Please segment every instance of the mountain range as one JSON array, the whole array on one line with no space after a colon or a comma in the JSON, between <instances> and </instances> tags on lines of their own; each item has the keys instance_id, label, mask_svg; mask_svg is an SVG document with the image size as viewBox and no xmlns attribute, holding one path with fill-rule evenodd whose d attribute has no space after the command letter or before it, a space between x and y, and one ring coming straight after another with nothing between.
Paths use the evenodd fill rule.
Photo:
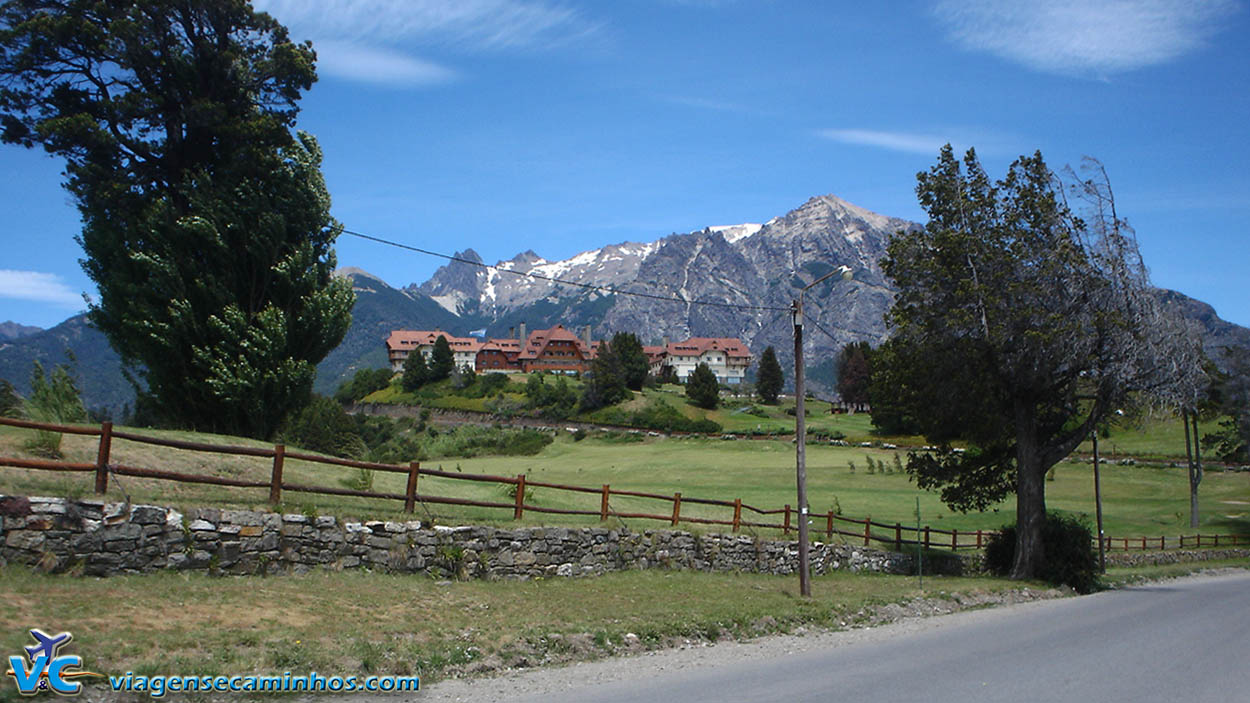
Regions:
<instances>
[{"instance_id":1,"label":"mountain range","mask_svg":"<svg viewBox=\"0 0 1250 703\"><path fill-rule=\"evenodd\" d=\"M621 331L635 332L645 344L696 336L740 337L756 355L773 345L784 368L793 368L793 345L789 306L801 288L841 265L852 269L851 281L835 277L811 289L805 296L805 355L810 383L819 394L832 388L836 354L848 341L882 342L888 334L883 319L893 293L878 264L892 233L919 227L916 223L877 214L830 195L814 197L792 211L765 223L710 227L690 233L674 233L650 243L626 242L587 251L565 260L548 261L530 249L488 268L472 248L457 252L426 281L397 288L358 268L344 268L336 273L351 280L357 297L352 324L343 342L319 364L316 390L329 394L358 368L381 367L386 363L383 341L391 329L443 329L458 336L484 327L488 336L507 337L524 322L531 330L558 324L579 328L589 324L596 339ZM74 353L87 406L121 408L133 395L121 372L120 363L103 336L78 315L51 329L0 337L0 374L24 392L34 358L51 365L63 361L66 348ZM1225 346L1250 346L1250 330L1220 319L1210 306L1174 291L1159 291L1164 300L1200 326L1207 351L1216 359Z\"/></svg>"}]
</instances>

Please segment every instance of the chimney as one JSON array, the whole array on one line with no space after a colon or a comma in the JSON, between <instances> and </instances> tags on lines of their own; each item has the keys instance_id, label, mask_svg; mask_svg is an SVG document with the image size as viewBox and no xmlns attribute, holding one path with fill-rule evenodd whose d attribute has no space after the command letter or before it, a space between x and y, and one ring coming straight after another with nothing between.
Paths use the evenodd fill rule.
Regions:
<instances>
[{"instance_id":1,"label":"chimney","mask_svg":"<svg viewBox=\"0 0 1250 703\"><path fill-rule=\"evenodd\" d=\"M591 346L591 325L586 325L584 328L584 342L588 350Z\"/></svg>"},{"instance_id":2,"label":"chimney","mask_svg":"<svg viewBox=\"0 0 1250 703\"><path fill-rule=\"evenodd\" d=\"M662 338L662 345L666 352L670 344L670 338L665 334Z\"/></svg>"},{"instance_id":3,"label":"chimney","mask_svg":"<svg viewBox=\"0 0 1250 703\"><path fill-rule=\"evenodd\" d=\"M527 334L527 327L526 323L522 322L519 326L519 337L518 337L523 347L528 339Z\"/></svg>"},{"instance_id":4,"label":"chimney","mask_svg":"<svg viewBox=\"0 0 1250 703\"><path fill-rule=\"evenodd\" d=\"M510 327L508 333L508 337L509 339L513 339L515 338L516 328L514 327Z\"/></svg>"}]
</instances>

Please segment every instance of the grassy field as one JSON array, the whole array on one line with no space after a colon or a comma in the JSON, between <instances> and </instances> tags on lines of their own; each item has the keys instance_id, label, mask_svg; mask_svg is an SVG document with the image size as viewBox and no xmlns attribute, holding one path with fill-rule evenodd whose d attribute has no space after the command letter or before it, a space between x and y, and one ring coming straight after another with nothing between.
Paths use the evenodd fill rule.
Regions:
<instances>
[{"instance_id":1,"label":"grassy field","mask_svg":"<svg viewBox=\"0 0 1250 703\"><path fill-rule=\"evenodd\" d=\"M609 484L615 489L733 500L772 510L794 502L794 446L787 440L723 440L635 436L591 437L579 442L564 434L536 456L431 460L422 466L467 474L527 475L529 480L594 487ZM914 526L916 499L920 501L921 522L939 529L995 529L1014 520L1014 502L1009 500L983 513L958 514L947 509L936 494L918 491L905 474L893 471L895 455L905 461L902 451L814 444L808 447L808 490L813 512L818 514L833 509L846 516ZM1193 534L1188 525L1188 488L1184 469L1112 465L1103 470L1104 511L1107 533L1113 536ZM122 477L110 481L109 499L193 507L210 504L267 510L267 489L237 489ZM175 471L268 480L271 461L263 458L234 457L159 448L120 440L114 443L112 462ZM1250 534L1250 472L1208 471L1199 492L1203 532ZM401 514L400 502L287 492L280 510L361 519L383 519ZM84 496L91 492L92 476L0 467L0 493ZM1046 487L1048 507L1091 517L1094 513L1091 465L1061 462ZM510 502L506 486L423 476L419 493ZM419 505L417 517L445 524L468 522L513 525L511 510ZM357 475L354 470L289 460L283 476L287 482L335 487ZM526 502L545 507L599 510L599 496L535 488ZM670 515L671 502L613 496L612 510ZM95 438L65 436L63 448L69 461L95 462ZM0 426L0 455L21 455L28 431ZM528 511L521 524L598 524L597 517L553 516ZM684 503L682 515L730 519L733 509ZM373 477L375 491L403 493L405 476L378 472ZM223 443L263 445L235 438L152 431L161 436ZM632 529L662 528L666 522L629 519L623 523ZM868 473L870 457L891 471ZM765 520L744 510L745 520Z\"/></svg>"},{"instance_id":2,"label":"grassy field","mask_svg":"<svg viewBox=\"0 0 1250 703\"><path fill-rule=\"evenodd\" d=\"M103 673L204 675L306 673L314 670L323 675L416 674L427 684L447 675L543 665L698 642L749 638L807 627L842 629L871 621L873 607L925 598L994 600L996 591L1039 585L986 578L926 577L923 592L913 577L842 573L813 577L811 600L799 599L795 577L658 571L621 572L588 579L442 582L419 576L323 571L269 578L221 578L198 573L161 573L93 579L35 573L23 567L0 567L0 619L10 625L0 630L0 650L14 654L30 643L26 628L73 632L69 652L83 657L83 669ZM1221 566L1245 567L1243 560L1110 571L1108 583L1127 583ZM1 686L0 700L20 700L13 686Z\"/></svg>"},{"instance_id":3,"label":"grassy field","mask_svg":"<svg viewBox=\"0 0 1250 703\"><path fill-rule=\"evenodd\" d=\"M327 571L270 578L218 578L192 573L163 573L96 579L41 575L19 567L0 568L0 619L11 625L0 631L0 650L15 654L29 641L25 628L39 627L49 632L70 631L75 636L69 652L83 656L83 669L112 674L233 674L237 673L416 674L430 682L447 671L482 661L493 668L535 666L544 662L602 657L626 647L626 633L637 635L636 650L669 646L684 639L715 641L723 637L750 637L791 630L802 625L839 628L857 623L862 608L921 596L914 578L841 573L813 578L813 599L797 598L798 579L764 575L650 571L622 572L589 579L441 582L419 576ZM1021 586L1004 580L926 577L927 594L989 592ZM0 692L16 700L12 685Z\"/></svg>"},{"instance_id":4,"label":"grassy field","mask_svg":"<svg viewBox=\"0 0 1250 703\"><path fill-rule=\"evenodd\" d=\"M1111 426L1109 436L1099 440L1100 454L1113 460L1118 457L1129 456L1139 459L1153 459L1165 461L1184 461L1185 453L1184 429L1178 417L1167 414L1147 416L1139 419L1123 420ZM1219 429L1219 418L1199 422L1199 437ZM1092 443L1087 441L1077 450L1086 454L1092 452Z\"/></svg>"}]
</instances>

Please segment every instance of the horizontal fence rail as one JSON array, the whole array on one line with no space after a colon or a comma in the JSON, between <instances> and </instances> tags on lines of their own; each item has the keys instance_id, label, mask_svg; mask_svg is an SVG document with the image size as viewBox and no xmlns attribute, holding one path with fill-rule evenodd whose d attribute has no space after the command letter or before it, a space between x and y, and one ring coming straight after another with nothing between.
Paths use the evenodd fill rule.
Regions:
<instances>
[{"instance_id":1,"label":"horizontal fence rail","mask_svg":"<svg viewBox=\"0 0 1250 703\"><path fill-rule=\"evenodd\" d=\"M403 501L405 513L414 513L416 503L509 510L518 521L526 511L543 514L589 516L605 521L611 517L665 522L674 527L681 523L726 526L736 532L742 529L777 529L786 534L798 528L799 511L788 504L778 509L766 509L744 503L740 498L731 500L672 495L612 488L607 483L598 488L531 480L524 473L514 477L463 473L423 468L415 460L406 466L354 460L286 450L284 444L271 447L245 447L168 439L114 430L108 421L98 427L66 426L0 417L0 425L50 432L100 437L96 464L0 456L0 466L62 472L95 472L95 493L106 494L110 475L240 488L269 489L269 503L280 504L282 491ZM848 517L832 511L808 514L814 533L841 537L901 549L905 546L957 550L982 548L995 531L946 529L919 527ZM177 472L110 463L112 439L120 439L187 451L266 458L273 462L269 481L262 481ZM407 475L405 493L297 484L282 479L287 459L341 467ZM1134 550L1250 545L1250 535L1194 535L1171 537L1104 538L1105 549ZM419 493L420 477L426 477L514 486L515 498L503 502ZM530 487L600 496L598 510L549 507L526 502ZM611 497L630 497L664 502L670 505L664 514L615 510L611 505ZM684 504L730 508L733 516L722 519L681 514ZM758 520L743 519L743 511L762 517ZM781 516L780 522L765 521L771 516Z\"/></svg>"}]
</instances>

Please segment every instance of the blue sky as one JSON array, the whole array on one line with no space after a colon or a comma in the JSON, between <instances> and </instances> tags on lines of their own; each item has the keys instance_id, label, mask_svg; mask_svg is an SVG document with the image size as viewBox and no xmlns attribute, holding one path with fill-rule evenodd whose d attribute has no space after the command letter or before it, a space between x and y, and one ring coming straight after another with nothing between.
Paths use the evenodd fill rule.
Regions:
<instances>
[{"instance_id":1,"label":"blue sky","mask_svg":"<svg viewBox=\"0 0 1250 703\"><path fill-rule=\"evenodd\" d=\"M997 178L1017 155L1039 149L1055 169L1091 154L1105 162L1123 214L1134 225L1155 283L1211 303L1224 318L1250 327L1250 48L1250 9L1235 0L1097 0L836 2L832 0L617 0L609 3L542 0L256 0L300 37L314 40L321 79L302 101L300 125L321 140L334 213L348 228L447 253L471 247L491 263L529 248L552 260L621 240L646 241L707 226L766 221L826 192L883 214L921 220L914 193L915 173L931 166L942 143L976 147L988 171ZM77 213L60 186L60 163L38 152L0 146L0 206L6 212L0 268L0 320L49 327L81 309L91 285L78 267ZM338 245L339 264L362 267L396 286L425 280L442 262L343 236Z\"/></svg>"}]
</instances>

